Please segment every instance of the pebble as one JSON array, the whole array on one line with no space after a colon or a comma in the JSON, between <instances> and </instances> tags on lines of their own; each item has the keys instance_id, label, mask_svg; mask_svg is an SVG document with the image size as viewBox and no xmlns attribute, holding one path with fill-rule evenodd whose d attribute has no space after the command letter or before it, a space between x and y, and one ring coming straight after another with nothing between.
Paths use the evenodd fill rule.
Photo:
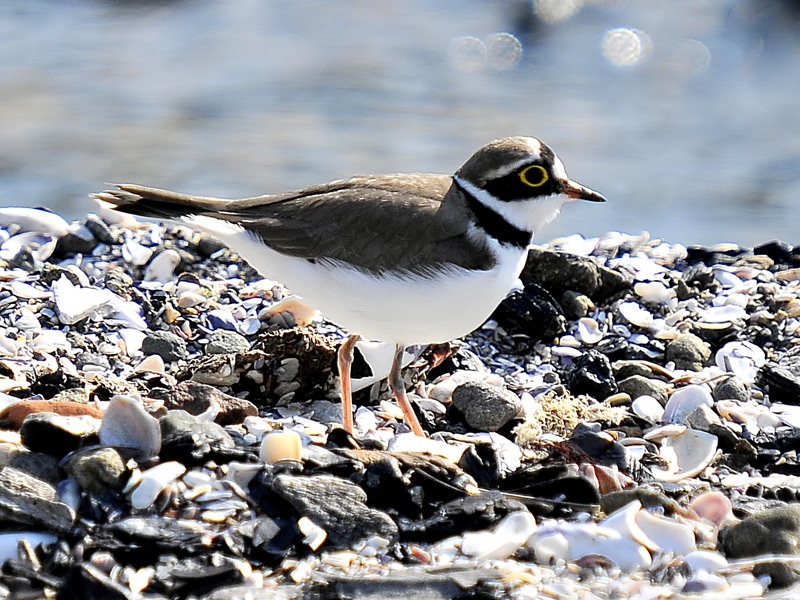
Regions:
<instances>
[{"instance_id":1,"label":"pebble","mask_svg":"<svg viewBox=\"0 0 800 600\"><path fill-rule=\"evenodd\" d=\"M210 354L227 354L232 353L245 352L250 349L250 342L243 336L235 332L224 329L219 329L212 332L209 338L208 344L206 346L206 352Z\"/></svg>"},{"instance_id":2,"label":"pebble","mask_svg":"<svg viewBox=\"0 0 800 600\"><path fill-rule=\"evenodd\" d=\"M452 395L452 407L460 413L467 424L473 429L479 431L496 431L500 429L513 419L520 415L522 408L521 401L517 395L504 388L482 382L466 382L455 388Z\"/></svg>"},{"instance_id":3,"label":"pebble","mask_svg":"<svg viewBox=\"0 0 800 600\"><path fill-rule=\"evenodd\" d=\"M174 333L161 330L148 333L142 342L141 349L145 355L158 355L166 362L171 362L184 359L188 357L187 344L185 340Z\"/></svg>"}]
</instances>

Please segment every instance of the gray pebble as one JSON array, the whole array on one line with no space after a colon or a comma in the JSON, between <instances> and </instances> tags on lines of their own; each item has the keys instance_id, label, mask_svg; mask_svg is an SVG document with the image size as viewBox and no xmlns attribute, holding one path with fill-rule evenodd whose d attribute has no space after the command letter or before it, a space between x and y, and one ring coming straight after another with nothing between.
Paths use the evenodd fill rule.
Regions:
<instances>
[{"instance_id":1,"label":"gray pebble","mask_svg":"<svg viewBox=\"0 0 800 600\"><path fill-rule=\"evenodd\" d=\"M712 391L712 395L715 400L735 400L743 402L748 402L751 398L750 387L746 382L734 376L719 382Z\"/></svg>"},{"instance_id":2,"label":"gray pebble","mask_svg":"<svg viewBox=\"0 0 800 600\"><path fill-rule=\"evenodd\" d=\"M623 393L627 393L633 400L643 395L649 395L659 401L662 406L666 404L668 397L665 384L658 380L650 379L640 375L633 375L618 382L618 392Z\"/></svg>"},{"instance_id":3,"label":"gray pebble","mask_svg":"<svg viewBox=\"0 0 800 600\"><path fill-rule=\"evenodd\" d=\"M250 349L250 344L245 337L233 331L225 329L218 329L211 333L208 344L206 346L206 353L211 354L230 354L246 352Z\"/></svg>"},{"instance_id":4,"label":"gray pebble","mask_svg":"<svg viewBox=\"0 0 800 600\"><path fill-rule=\"evenodd\" d=\"M711 350L709 344L690 332L678 336L667 344L666 349L666 360L674 362L677 368L694 371L698 371L702 369L711 356Z\"/></svg>"},{"instance_id":5,"label":"gray pebble","mask_svg":"<svg viewBox=\"0 0 800 600\"><path fill-rule=\"evenodd\" d=\"M509 390L483 382L467 382L455 387L452 396L452 407L460 412L468 426L479 431L497 431L522 412L522 403L518 396Z\"/></svg>"},{"instance_id":6,"label":"gray pebble","mask_svg":"<svg viewBox=\"0 0 800 600\"><path fill-rule=\"evenodd\" d=\"M162 357L165 361L169 362L184 359L188 356L187 348L187 344L185 340L172 332L160 330L149 333L143 341L141 349L145 355L149 355L156 354Z\"/></svg>"},{"instance_id":7,"label":"gray pebble","mask_svg":"<svg viewBox=\"0 0 800 600\"><path fill-rule=\"evenodd\" d=\"M594 305L590 298L584 294L572 290L568 290L562 295L560 304L566 316L570 319L579 319L587 316Z\"/></svg>"},{"instance_id":8,"label":"gray pebble","mask_svg":"<svg viewBox=\"0 0 800 600\"><path fill-rule=\"evenodd\" d=\"M128 471L121 455L116 449L109 447L92 447L81 451L71 456L65 465L65 470L74 477L84 490L99 493L109 489L119 491L123 488L128 478Z\"/></svg>"}]
</instances>

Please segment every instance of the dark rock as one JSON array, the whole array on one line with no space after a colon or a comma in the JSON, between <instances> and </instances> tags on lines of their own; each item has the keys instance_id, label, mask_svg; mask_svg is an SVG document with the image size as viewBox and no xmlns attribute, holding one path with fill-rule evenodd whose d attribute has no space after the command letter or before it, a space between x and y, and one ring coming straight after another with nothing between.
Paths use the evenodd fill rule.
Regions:
<instances>
[{"instance_id":1,"label":"dark rock","mask_svg":"<svg viewBox=\"0 0 800 600\"><path fill-rule=\"evenodd\" d=\"M392 541L397 537L397 525L386 513L370 508L366 505L367 495L361 488L348 481L327 475L299 476L284 474L275 477L272 486L273 491L291 505L298 514L307 517L327 532L328 536L325 544L333 548L349 548L362 539L377 535Z\"/></svg>"},{"instance_id":2,"label":"dark rock","mask_svg":"<svg viewBox=\"0 0 800 600\"><path fill-rule=\"evenodd\" d=\"M668 399L666 388L666 384L658 380L646 378L640 375L633 375L618 382L618 392L627 393L633 400L643 395L648 395L653 397L663 405L665 405Z\"/></svg>"},{"instance_id":3,"label":"dark rock","mask_svg":"<svg viewBox=\"0 0 800 600\"><path fill-rule=\"evenodd\" d=\"M502 491L515 493L532 513L538 516L551 516L555 514L571 514L576 511L593 512L600 499L598 488L586 478L578 474L565 463L544 466L536 465L523 467L507 476L501 483Z\"/></svg>"},{"instance_id":4,"label":"dark rock","mask_svg":"<svg viewBox=\"0 0 800 600\"><path fill-rule=\"evenodd\" d=\"M75 479L84 490L97 493L109 489L117 492L122 490L129 477L129 472L121 455L116 449L109 447L92 447L78 452L70 456L64 466L65 470Z\"/></svg>"},{"instance_id":5,"label":"dark rock","mask_svg":"<svg viewBox=\"0 0 800 600\"><path fill-rule=\"evenodd\" d=\"M587 316L594 305L590 298L584 294L571 290L567 290L561 297L560 304L566 316L570 319L579 319Z\"/></svg>"},{"instance_id":6,"label":"dark rock","mask_svg":"<svg viewBox=\"0 0 800 600\"><path fill-rule=\"evenodd\" d=\"M720 531L720 548L727 557L737 559L768 555L800 555L800 505L792 504L787 506L768 510L746 518L739 523ZM772 578L771 584L775 587L785 587L800 580L800 570L785 563L775 562L757 566L753 574L757 576L768 575Z\"/></svg>"},{"instance_id":7,"label":"dark rock","mask_svg":"<svg viewBox=\"0 0 800 600\"><path fill-rule=\"evenodd\" d=\"M141 595L134 592L112 579L103 571L89 563L82 563L71 566L65 578L63 585L58 591L56 598L60 600L73 600L77 598L84 600L135 600L140 599Z\"/></svg>"},{"instance_id":8,"label":"dark rock","mask_svg":"<svg viewBox=\"0 0 800 600\"><path fill-rule=\"evenodd\" d=\"M250 342L243 336L233 331L226 329L217 329L210 334L208 343L206 346L205 351L210 354L225 354L243 352L247 352L250 348Z\"/></svg>"},{"instance_id":9,"label":"dark rock","mask_svg":"<svg viewBox=\"0 0 800 600\"><path fill-rule=\"evenodd\" d=\"M71 528L75 513L65 504L58 501L55 487L40 479L11 467L6 467L0 473L0 520L13 522L19 524L42 527L47 531L65 533Z\"/></svg>"},{"instance_id":10,"label":"dark rock","mask_svg":"<svg viewBox=\"0 0 800 600\"><path fill-rule=\"evenodd\" d=\"M759 245L753 248L753 253L757 255L765 255L771 258L775 263L787 265L792 265L793 250L792 247L785 243L777 240L772 240Z\"/></svg>"},{"instance_id":11,"label":"dark rock","mask_svg":"<svg viewBox=\"0 0 800 600\"><path fill-rule=\"evenodd\" d=\"M215 403L220 409L214 421L220 425L240 424L248 416L258 416L258 408L248 400L242 399L226 394L212 386L192 381L182 381L172 389L162 388L154 388L148 393L149 398L162 400L168 410L183 409L191 415L199 415L207 411Z\"/></svg>"},{"instance_id":12,"label":"dark rock","mask_svg":"<svg viewBox=\"0 0 800 600\"><path fill-rule=\"evenodd\" d=\"M54 256L62 257L77 254L90 254L97 245L98 242L89 230L85 226L75 227L71 226L69 231L57 240Z\"/></svg>"},{"instance_id":13,"label":"dark rock","mask_svg":"<svg viewBox=\"0 0 800 600\"><path fill-rule=\"evenodd\" d=\"M100 367L107 370L110 369L110 364L107 357L101 353L84 351L75 358L75 365L78 369L82 369L86 366L93 366Z\"/></svg>"},{"instance_id":14,"label":"dark rock","mask_svg":"<svg viewBox=\"0 0 800 600\"><path fill-rule=\"evenodd\" d=\"M300 546L302 537L297 525L297 519L293 517L275 516L261 516L239 523L234 526L236 533L246 538L251 548L250 552L254 558L263 561L270 566L276 566L288 556L295 556L302 553Z\"/></svg>"},{"instance_id":15,"label":"dark rock","mask_svg":"<svg viewBox=\"0 0 800 600\"><path fill-rule=\"evenodd\" d=\"M204 258L208 258L217 252L218 252L227 248L225 244L214 237L209 235L201 234L196 245L196 250L199 255Z\"/></svg>"},{"instance_id":16,"label":"dark rock","mask_svg":"<svg viewBox=\"0 0 800 600\"><path fill-rule=\"evenodd\" d=\"M712 391L712 395L715 400L722 400L729 399L744 402L748 402L751 398L750 387L746 382L734 376L718 382Z\"/></svg>"},{"instance_id":17,"label":"dark rock","mask_svg":"<svg viewBox=\"0 0 800 600\"><path fill-rule=\"evenodd\" d=\"M23 422L20 431L22 443L29 449L35 452L40 452L57 457L62 457L68 453L82 446L98 442L97 435L101 422L96 418L83 415L79 416L63 416L49 412L42 412L28 415Z\"/></svg>"},{"instance_id":18,"label":"dark rock","mask_svg":"<svg viewBox=\"0 0 800 600\"><path fill-rule=\"evenodd\" d=\"M104 276L104 283L105 287L120 296L125 297L133 285L133 280L126 272L119 268L115 267L107 270Z\"/></svg>"},{"instance_id":19,"label":"dark rock","mask_svg":"<svg viewBox=\"0 0 800 600\"><path fill-rule=\"evenodd\" d=\"M459 412L468 426L478 431L497 431L522 412L522 403L517 395L504 387L500 387L483 382L466 382L456 387L453 392L451 408Z\"/></svg>"},{"instance_id":20,"label":"dark rock","mask_svg":"<svg viewBox=\"0 0 800 600\"><path fill-rule=\"evenodd\" d=\"M529 250L525 267L520 277L526 286L533 283L541 286L557 297L561 297L566 291L571 290L599 300L607 298L631 286L632 278L628 275L603 267L590 258L567 253L533 248Z\"/></svg>"},{"instance_id":21,"label":"dark rock","mask_svg":"<svg viewBox=\"0 0 800 600\"><path fill-rule=\"evenodd\" d=\"M59 459L41 452L29 452L17 445L7 444L0 444L0 468L12 467L44 481L51 485L56 486L63 478L63 473L61 472Z\"/></svg>"},{"instance_id":22,"label":"dark rock","mask_svg":"<svg viewBox=\"0 0 800 600\"><path fill-rule=\"evenodd\" d=\"M615 466L626 473L631 471L632 463L631 456L622 444L596 432L579 425L566 443L577 451L579 456L583 453L591 462L606 466Z\"/></svg>"},{"instance_id":23,"label":"dark rock","mask_svg":"<svg viewBox=\"0 0 800 600\"><path fill-rule=\"evenodd\" d=\"M708 343L704 341L697 336L689 333L679 335L668 343L666 347L666 360L674 362L676 367L680 369L695 371L700 371L709 359L711 355L711 349Z\"/></svg>"},{"instance_id":24,"label":"dark rock","mask_svg":"<svg viewBox=\"0 0 800 600\"><path fill-rule=\"evenodd\" d=\"M681 514L683 510L678 503L664 495L664 493L639 487L634 489L609 492L603 495L600 501L601 508L606 515L610 514L634 501L639 501L643 508L650 510L655 509L662 510L668 517L676 513Z\"/></svg>"},{"instance_id":25,"label":"dark rock","mask_svg":"<svg viewBox=\"0 0 800 600\"><path fill-rule=\"evenodd\" d=\"M787 352L776 361L769 362L761 368L757 377L757 383L766 388L771 402L777 402L795 405L800 404L800 348L795 347Z\"/></svg>"},{"instance_id":26,"label":"dark rock","mask_svg":"<svg viewBox=\"0 0 800 600\"><path fill-rule=\"evenodd\" d=\"M547 291L535 284L526 285L524 290L514 292L507 296L495 310L491 317L510 334L520 333L536 339L551 341L567 331L567 323L560 306Z\"/></svg>"},{"instance_id":27,"label":"dark rock","mask_svg":"<svg viewBox=\"0 0 800 600\"><path fill-rule=\"evenodd\" d=\"M432 543L453 535L458 535L468 531L476 531L490 527L508 514L525 509L524 504L514 499L509 498L499 491L486 491L475 495L467 495L450 501L442 505L431 517L424 519L399 518L398 523L403 539Z\"/></svg>"},{"instance_id":28,"label":"dark rock","mask_svg":"<svg viewBox=\"0 0 800 600\"><path fill-rule=\"evenodd\" d=\"M576 360L573 368L568 375L569 388L573 395L586 394L596 399L601 400L617 392L618 387L613 375L611 364L607 356L593 349L588 349Z\"/></svg>"},{"instance_id":29,"label":"dark rock","mask_svg":"<svg viewBox=\"0 0 800 600\"><path fill-rule=\"evenodd\" d=\"M199 421L187 412L183 410L173 410L159 420L162 437L162 443L159 455L162 460L176 460L184 464L191 465L201 464L209 460L214 460L218 462L229 462L235 459L244 459L242 453L236 450L234 441L221 425L211 422Z\"/></svg>"},{"instance_id":30,"label":"dark rock","mask_svg":"<svg viewBox=\"0 0 800 600\"><path fill-rule=\"evenodd\" d=\"M45 262L41 270L40 278L45 284L49 285L58 280L61 276L65 276L74 285L81 285L80 279L78 277L75 273L67 269Z\"/></svg>"},{"instance_id":31,"label":"dark rock","mask_svg":"<svg viewBox=\"0 0 800 600\"><path fill-rule=\"evenodd\" d=\"M108 225L101 219L95 215L91 214L85 219L83 226L90 232L96 240L104 244L113 245L121 242L120 236L114 233Z\"/></svg>"},{"instance_id":32,"label":"dark rock","mask_svg":"<svg viewBox=\"0 0 800 600\"><path fill-rule=\"evenodd\" d=\"M141 349L145 355L157 354L168 362L184 359L188 356L187 348L187 344L185 340L172 332L160 330L150 332L143 341Z\"/></svg>"}]
</instances>

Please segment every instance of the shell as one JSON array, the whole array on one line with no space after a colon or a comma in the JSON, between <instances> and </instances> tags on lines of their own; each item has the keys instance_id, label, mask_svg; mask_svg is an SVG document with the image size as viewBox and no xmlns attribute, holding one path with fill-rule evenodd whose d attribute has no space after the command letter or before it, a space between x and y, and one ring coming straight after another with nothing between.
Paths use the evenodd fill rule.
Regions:
<instances>
[{"instance_id":1,"label":"shell","mask_svg":"<svg viewBox=\"0 0 800 600\"><path fill-rule=\"evenodd\" d=\"M685 424L687 417L701 405L713 406L714 402L712 397L706 386L702 385L688 385L675 391L669 399L665 407L663 415L663 420L668 422Z\"/></svg>"},{"instance_id":2,"label":"shell","mask_svg":"<svg viewBox=\"0 0 800 600\"><path fill-rule=\"evenodd\" d=\"M131 494L130 498L132 506L137 509L144 509L152 506L159 494L178 478L186 472L186 467L175 461L169 461L158 465L142 472L140 481Z\"/></svg>"},{"instance_id":3,"label":"shell","mask_svg":"<svg viewBox=\"0 0 800 600\"><path fill-rule=\"evenodd\" d=\"M759 369L766 363L766 357L764 351L753 343L744 341L732 341L724 345L715 355L717 366L727 372L732 373L744 381L750 383L754 381Z\"/></svg>"},{"instance_id":4,"label":"shell","mask_svg":"<svg viewBox=\"0 0 800 600\"><path fill-rule=\"evenodd\" d=\"M148 459L157 455L161 446L161 433L158 420L147 413L141 403L133 397L119 395L112 398L103 416L99 434L100 442L104 445L137 449L141 458Z\"/></svg>"},{"instance_id":5,"label":"shell","mask_svg":"<svg viewBox=\"0 0 800 600\"><path fill-rule=\"evenodd\" d=\"M664 436L661 441L660 455L670 467L667 471L656 467L652 467L652 473L655 478L661 481L670 481L674 482L693 477L703 471L713 460L716 453L718 441L716 436L708 433L688 428L679 433L674 431L668 435Z\"/></svg>"}]
</instances>

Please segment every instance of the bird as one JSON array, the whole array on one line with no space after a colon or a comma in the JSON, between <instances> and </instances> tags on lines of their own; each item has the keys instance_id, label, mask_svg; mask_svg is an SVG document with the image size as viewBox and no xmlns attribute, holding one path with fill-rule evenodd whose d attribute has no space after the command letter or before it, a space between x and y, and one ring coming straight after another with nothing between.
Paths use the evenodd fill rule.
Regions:
<instances>
[{"instance_id":1,"label":"bird","mask_svg":"<svg viewBox=\"0 0 800 600\"><path fill-rule=\"evenodd\" d=\"M603 195L570 179L560 158L546 145L535 137L519 136L495 140L478 149L453 175L430 173L405 173L357 176L288 192L237 199L225 199L184 194L135 184L114 184L112 188L92 196L111 209L136 216L182 222L213 236L234 250L258 272L282 283L348 334L337 353L344 430L353 435L352 395L350 373L356 343L361 337L394 344L396 350L387 381L409 428L415 435L425 435L406 393L401 371L405 347L450 342L480 327L519 280L534 234L558 215L563 204L577 199L604 203Z\"/></svg>"}]
</instances>

